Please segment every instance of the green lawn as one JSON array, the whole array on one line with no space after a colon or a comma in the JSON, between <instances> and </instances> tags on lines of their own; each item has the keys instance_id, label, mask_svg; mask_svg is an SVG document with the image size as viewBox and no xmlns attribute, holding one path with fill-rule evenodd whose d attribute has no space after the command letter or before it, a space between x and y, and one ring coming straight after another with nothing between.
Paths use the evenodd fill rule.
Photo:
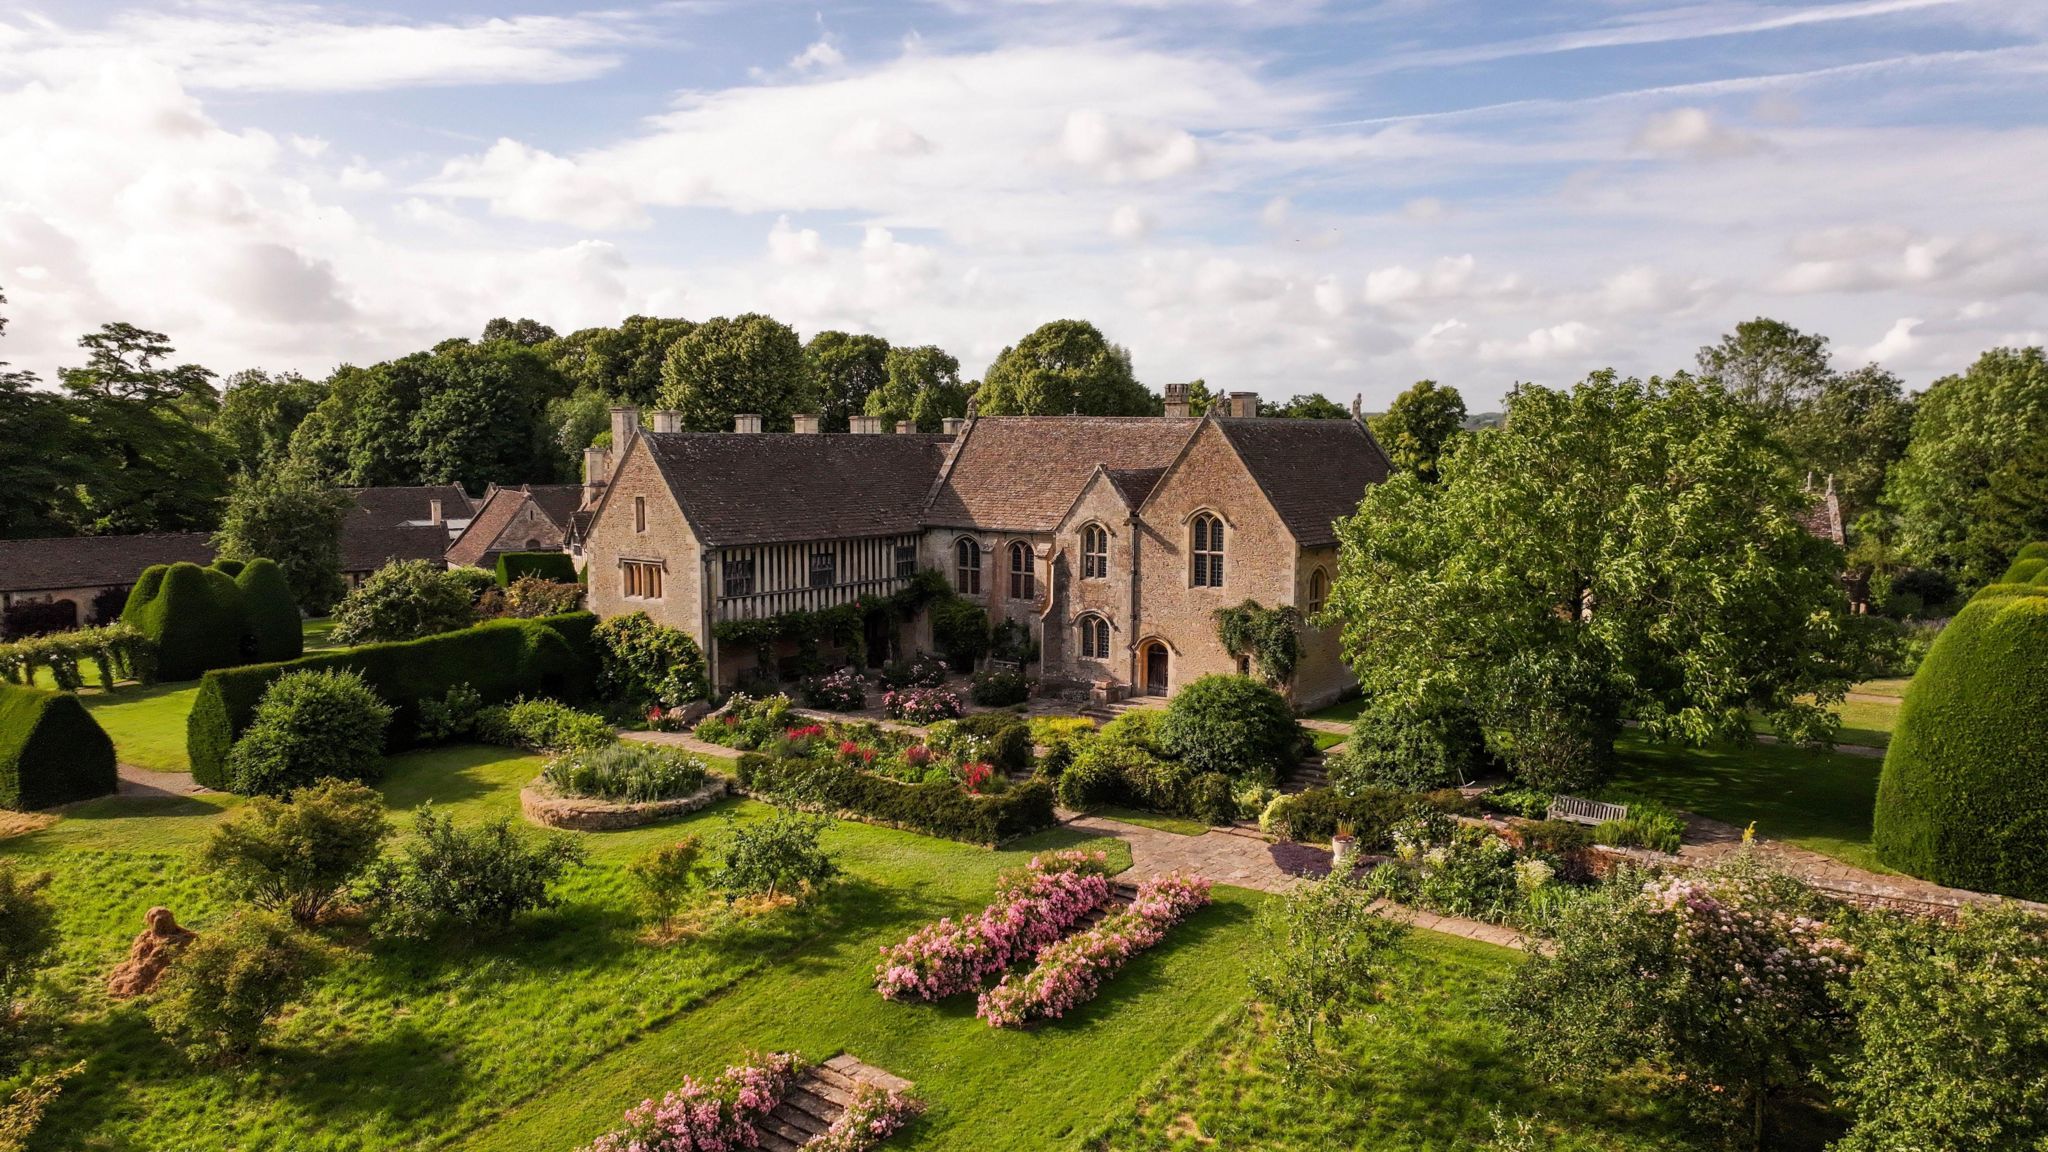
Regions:
<instances>
[{"instance_id":1,"label":"green lawn","mask_svg":"<svg viewBox=\"0 0 2048 1152\"><path fill-rule=\"evenodd\" d=\"M339 642L333 639L332 634L335 624L331 618L324 617L305 620L303 625L304 647L309 652L335 648L343 646Z\"/></svg>"},{"instance_id":2,"label":"green lawn","mask_svg":"<svg viewBox=\"0 0 2048 1152\"><path fill-rule=\"evenodd\" d=\"M1350 734L1310 730L1315 750L1319 752L1324 752L1348 740Z\"/></svg>"},{"instance_id":3,"label":"green lawn","mask_svg":"<svg viewBox=\"0 0 2048 1152\"><path fill-rule=\"evenodd\" d=\"M1140 809L1111 805L1094 809L1092 814L1118 821L1180 835L1197 836L1204 834L1209 830L1209 826L1201 821L1190 818L1175 816Z\"/></svg>"},{"instance_id":4,"label":"green lawn","mask_svg":"<svg viewBox=\"0 0 2048 1152\"><path fill-rule=\"evenodd\" d=\"M1910 682L1910 677L1900 677L1865 681L1851 686L1851 691L1861 694L1897 698L1902 697L1906 687Z\"/></svg>"},{"instance_id":5,"label":"green lawn","mask_svg":"<svg viewBox=\"0 0 2048 1152\"><path fill-rule=\"evenodd\" d=\"M189 772L190 766L186 748L186 722L199 689L196 681L142 686L128 684L111 693L85 692L78 697L114 741L117 758L122 762L160 771Z\"/></svg>"},{"instance_id":6,"label":"green lawn","mask_svg":"<svg viewBox=\"0 0 2048 1152\"><path fill-rule=\"evenodd\" d=\"M1364 705L1361 697L1355 697L1341 701L1309 714L1309 718L1348 724L1355 720Z\"/></svg>"},{"instance_id":7,"label":"green lawn","mask_svg":"<svg viewBox=\"0 0 2048 1152\"><path fill-rule=\"evenodd\" d=\"M1613 797L1641 796L1742 827L1755 820L1759 835L1792 842L1860 867L1884 872L1870 846L1872 814L1881 760L1779 745L1723 746L1697 749L1661 745L1631 732L1618 742L1623 768L1605 793Z\"/></svg>"},{"instance_id":8,"label":"green lawn","mask_svg":"<svg viewBox=\"0 0 2048 1152\"><path fill-rule=\"evenodd\" d=\"M1895 699L1848 699L1835 706L1834 711L1841 721L1835 737L1835 744L1883 748L1887 746L1897 722L1901 702ZM1760 720L1755 727L1758 732L1772 732L1774 728Z\"/></svg>"}]
</instances>

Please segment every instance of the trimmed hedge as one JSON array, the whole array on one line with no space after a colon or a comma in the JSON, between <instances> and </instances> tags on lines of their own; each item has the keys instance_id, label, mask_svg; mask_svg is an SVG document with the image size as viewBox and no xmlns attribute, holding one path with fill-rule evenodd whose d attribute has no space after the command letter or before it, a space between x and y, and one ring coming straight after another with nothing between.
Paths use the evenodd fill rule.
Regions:
<instances>
[{"instance_id":1,"label":"trimmed hedge","mask_svg":"<svg viewBox=\"0 0 2048 1152\"><path fill-rule=\"evenodd\" d=\"M303 654L303 631L300 613L281 567L269 558L258 558L244 564L234 561L216 561L216 567L235 563L240 572L231 574L240 593L257 660L268 662L295 659Z\"/></svg>"},{"instance_id":2,"label":"trimmed hedge","mask_svg":"<svg viewBox=\"0 0 2048 1152\"><path fill-rule=\"evenodd\" d=\"M117 787L116 759L112 741L75 695L0 683L0 808L30 810L113 793Z\"/></svg>"},{"instance_id":3,"label":"trimmed hedge","mask_svg":"<svg viewBox=\"0 0 2048 1152\"><path fill-rule=\"evenodd\" d=\"M853 813L876 822L958 841L990 846L1052 826L1055 822L1053 787L1046 781L1032 780L990 796L973 796L954 781L906 783L839 764L748 753L739 758L738 774L741 787L751 793L784 796Z\"/></svg>"},{"instance_id":4,"label":"trimmed hedge","mask_svg":"<svg viewBox=\"0 0 2048 1152\"><path fill-rule=\"evenodd\" d=\"M415 640L380 643L304 656L295 660L215 670L204 675L188 721L188 752L195 780L208 787L226 788L228 750L251 721L255 707L270 682L286 672L354 668L396 712L387 734L387 750L418 745L421 701L442 701L453 685L467 683L485 703L499 703L529 694L576 700L588 694L594 673L590 635L596 618L587 612L531 620L505 619Z\"/></svg>"},{"instance_id":5,"label":"trimmed hedge","mask_svg":"<svg viewBox=\"0 0 2048 1152\"><path fill-rule=\"evenodd\" d=\"M575 585L579 581L573 558L565 552L511 552L502 554L497 559L495 573L497 583L502 587L508 587L520 577L535 576L555 583Z\"/></svg>"},{"instance_id":6,"label":"trimmed hedge","mask_svg":"<svg viewBox=\"0 0 2048 1152\"><path fill-rule=\"evenodd\" d=\"M1906 691L1879 782L1873 837L1878 856L1890 867L1942 884L2038 900L2048 899L2048 735L2048 592L2038 586L1993 585L1973 599L1939 635Z\"/></svg>"},{"instance_id":7,"label":"trimmed hedge","mask_svg":"<svg viewBox=\"0 0 2048 1152\"><path fill-rule=\"evenodd\" d=\"M191 680L211 669L235 666L254 655L242 596L233 579L219 569L183 562L164 567L156 565L144 572L122 616L158 646L158 678L171 681ZM152 595L143 596L145 587L154 590Z\"/></svg>"},{"instance_id":8,"label":"trimmed hedge","mask_svg":"<svg viewBox=\"0 0 2048 1152\"><path fill-rule=\"evenodd\" d=\"M2048 541L2038 541L2029 543L2021 547L2016 555L2015 560L2039 559L2048 560Z\"/></svg>"},{"instance_id":9,"label":"trimmed hedge","mask_svg":"<svg viewBox=\"0 0 2048 1152\"><path fill-rule=\"evenodd\" d=\"M2048 571L2048 558L2033 557L2016 560L2000 579L1998 583L2027 583L2032 581L2044 571Z\"/></svg>"},{"instance_id":10,"label":"trimmed hedge","mask_svg":"<svg viewBox=\"0 0 2048 1152\"><path fill-rule=\"evenodd\" d=\"M1403 822L1426 810L1457 814L1468 812L1475 806L1455 789L1421 792L1382 788L1365 788L1350 796L1323 787L1277 797L1260 817L1263 828L1275 835L1298 842L1328 842L1342 824L1350 824L1360 851L1383 852L1392 848L1392 832Z\"/></svg>"}]
</instances>

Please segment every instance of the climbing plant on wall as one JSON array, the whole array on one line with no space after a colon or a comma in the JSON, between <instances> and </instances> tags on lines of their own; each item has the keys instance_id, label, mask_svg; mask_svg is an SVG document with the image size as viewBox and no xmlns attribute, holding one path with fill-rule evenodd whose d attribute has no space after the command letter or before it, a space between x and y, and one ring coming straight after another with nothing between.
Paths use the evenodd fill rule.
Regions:
<instances>
[{"instance_id":1,"label":"climbing plant on wall","mask_svg":"<svg viewBox=\"0 0 2048 1152\"><path fill-rule=\"evenodd\" d=\"M1303 615L1293 606L1266 608L1250 598L1236 606L1217 609L1215 614L1220 642L1234 658L1250 657L1260 677L1272 686L1279 687L1291 681L1301 653L1300 631Z\"/></svg>"}]
</instances>

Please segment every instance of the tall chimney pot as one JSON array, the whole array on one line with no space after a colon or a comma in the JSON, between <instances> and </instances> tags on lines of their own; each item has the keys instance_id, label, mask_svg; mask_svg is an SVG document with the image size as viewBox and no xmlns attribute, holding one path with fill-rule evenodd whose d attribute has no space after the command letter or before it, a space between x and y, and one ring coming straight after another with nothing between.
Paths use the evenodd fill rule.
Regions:
<instances>
[{"instance_id":1,"label":"tall chimney pot","mask_svg":"<svg viewBox=\"0 0 2048 1152\"><path fill-rule=\"evenodd\" d=\"M656 410L653 414L653 430L658 433L668 434L682 431L682 422L680 412L672 410Z\"/></svg>"},{"instance_id":2,"label":"tall chimney pot","mask_svg":"<svg viewBox=\"0 0 2048 1152\"><path fill-rule=\"evenodd\" d=\"M869 435L880 434L882 430L882 421L880 417L863 415L850 417L851 433Z\"/></svg>"},{"instance_id":3,"label":"tall chimney pot","mask_svg":"<svg viewBox=\"0 0 2048 1152\"><path fill-rule=\"evenodd\" d=\"M1253 392L1232 392L1229 396L1229 411L1231 416L1239 418L1249 418L1258 416L1258 395Z\"/></svg>"},{"instance_id":4,"label":"tall chimney pot","mask_svg":"<svg viewBox=\"0 0 2048 1152\"><path fill-rule=\"evenodd\" d=\"M895 428L897 434L907 435L916 433L917 429L915 421L906 419L897 422Z\"/></svg>"},{"instance_id":5,"label":"tall chimney pot","mask_svg":"<svg viewBox=\"0 0 2048 1152\"><path fill-rule=\"evenodd\" d=\"M1189 397L1189 389L1187 383L1167 383L1164 389L1164 416L1172 418L1187 418L1190 408Z\"/></svg>"},{"instance_id":6,"label":"tall chimney pot","mask_svg":"<svg viewBox=\"0 0 2048 1152\"><path fill-rule=\"evenodd\" d=\"M734 432L744 434L759 434L762 429L762 417L758 414L745 413L734 415Z\"/></svg>"},{"instance_id":7,"label":"tall chimney pot","mask_svg":"<svg viewBox=\"0 0 2048 1152\"><path fill-rule=\"evenodd\" d=\"M594 505L608 483L613 453L603 448L593 446L584 449L584 468L583 502L586 507Z\"/></svg>"},{"instance_id":8,"label":"tall chimney pot","mask_svg":"<svg viewBox=\"0 0 2048 1152\"><path fill-rule=\"evenodd\" d=\"M615 452L622 453L640 429L639 419L641 410L634 406L621 406L610 409L611 419L612 447Z\"/></svg>"},{"instance_id":9,"label":"tall chimney pot","mask_svg":"<svg viewBox=\"0 0 2048 1152\"><path fill-rule=\"evenodd\" d=\"M820 414L810 413L801 413L793 416L793 424L794 432L798 434L820 434L822 430L822 422Z\"/></svg>"},{"instance_id":10,"label":"tall chimney pot","mask_svg":"<svg viewBox=\"0 0 2048 1152\"><path fill-rule=\"evenodd\" d=\"M957 437L963 429L966 422L964 418L952 417L942 418L942 431L944 435Z\"/></svg>"}]
</instances>

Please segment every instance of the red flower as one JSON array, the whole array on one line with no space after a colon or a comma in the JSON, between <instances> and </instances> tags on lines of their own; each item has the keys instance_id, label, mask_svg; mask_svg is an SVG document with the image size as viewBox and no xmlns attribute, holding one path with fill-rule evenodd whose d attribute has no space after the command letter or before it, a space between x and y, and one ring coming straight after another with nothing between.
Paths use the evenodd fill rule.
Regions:
<instances>
[{"instance_id":1,"label":"red flower","mask_svg":"<svg viewBox=\"0 0 2048 1152\"><path fill-rule=\"evenodd\" d=\"M859 744L851 740L844 740L839 746L839 752L842 756L849 757L855 756L860 750Z\"/></svg>"},{"instance_id":2,"label":"red flower","mask_svg":"<svg viewBox=\"0 0 2048 1152\"><path fill-rule=\"evenodd\" d=\"M990 764L979 762L971 762L962 766L962 773L967 789L971 792L978 792L982 786L988 782L994 773Z\"/></svg>"}]
</instances>

